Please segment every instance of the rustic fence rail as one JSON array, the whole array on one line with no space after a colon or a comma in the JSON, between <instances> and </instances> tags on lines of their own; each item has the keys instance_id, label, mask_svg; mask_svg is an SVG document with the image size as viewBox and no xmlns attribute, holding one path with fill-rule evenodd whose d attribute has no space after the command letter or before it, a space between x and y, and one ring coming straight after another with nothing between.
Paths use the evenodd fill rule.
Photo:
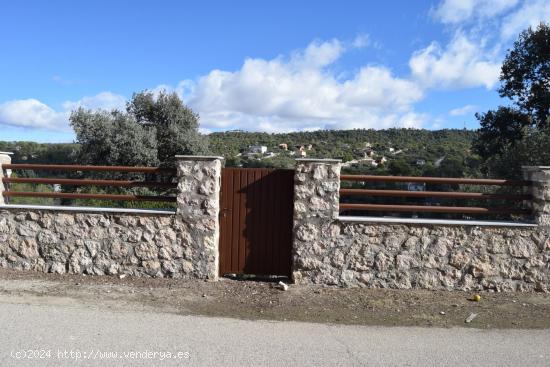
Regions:
<instances>
[{"instance_id":1,"label":"rustic fence rail","mask_svg":"<svg viewBox=\"0 0 550 367\"><path fill-rule=\"evenodd\" d=\"M481 200L488 202L492 200L500 200L508 202L513 202L516 206L508 207L435 205L428 203L424 205L396 204L384 204L341 202L339 207L340 211L387 212L436 213L463 214L503 214L530 215L532 210L521 207L523 203L532 199L532 195L525 193L492 193L457 191L417 191L386 189L353 188L340 188L340 198L395 197L429 199L458 199ZM504 186L527 187L531 185L531 181L496 179L459 178L435 177L389 176L355 175L341 175L341 181L359 182L414 183L460 185L487 185ZM351 202L354 199L346 199Z\"/></svg>"},{"instance_id":2,"label":"rustic fence rail","mask_svg":"<svg viewBox=\"0 0 550 367\"><path fill-rule=\"evenodd\" d=\"M175 189L178 185L173 182L163 182L128 180L84 179L54 178L33 178L11 177L2 177L2 182L6 188L2 193L3 198L18 197L97 200L167 202L176 202L176 196L160 195L109 194L101 193L61 192L45 192L17 191L11 190L11 184L33 184L52 185L77 186L91 186L131 188L142 187L164 189ZM70 171L75 172L94 171L153 174L166 175L176 175L176 169L160 167L103 166L75 165L24 164L2 164L1 170L23 170Z\"/></svg>"},{"instance_id":3,"label":"rustic fence rail","mask_svg":"<svg viewBox=\"0 0 550 367\"><path fill-rule=\"evenodd\" d=\"M80 165L59 165L37 164L3 164L2 169L23 170L53 170L76 171L96 171L125 172L148 173L161 173L176 174L176 169L160 167L120 166L102 166Z\"/></svg>"},{"instance_id":4,"label":"rustic fence rail","mask_svg":"<svg viewBox=\"0 0 550 367\"><path fill-rule=\"evenodd\" d=\"M366 182L369 181L376 182L374 181L391 182L414 182L431 183L454 184L464 184L487 185L512 186L527 186L531 184L529 181L500 179L484 179L462 178L432 177L402 176L384 176L362 175L341 175L341 181L362 181Z\"/></svg>"}]
</instances>

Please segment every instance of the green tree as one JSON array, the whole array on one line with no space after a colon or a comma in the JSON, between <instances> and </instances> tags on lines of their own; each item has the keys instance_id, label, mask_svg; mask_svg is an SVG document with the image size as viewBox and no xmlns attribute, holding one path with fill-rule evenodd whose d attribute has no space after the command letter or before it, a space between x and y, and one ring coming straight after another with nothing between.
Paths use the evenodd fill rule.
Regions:
<instances>
[{"instance_id":1,"label":"green tree","mask_svg":"<svg viewBox=\"0 0 550 367\"><path fill-rule=\"evenodd\" d=\"M463 177L464 173L464 169L465 169L463 161L460 157L450 157L442 161L440 166L438 169L440 176L445 177Z\"/></svg>"},{"instance_id":2,"label":"green tree","mask_svg":"<svg viewBox=\"0 0 550 367\"><path fill-rule=\"evenodd\" d=\"M390 161L388 168L389 172L393 175L400 176L407 176L411 175L412 171L412 169L411 165L406 162L406 161L398 159Z\"/></svg>"},{"instance_id":3,"label":"green tree","mask_svg":"<svg viewBox=\"0 0 550 367\"><path fill-rule=\"evenodd\" d=\"M497 167L507 166L516 168L505 170L505 177L518 177L521 173L517 168L522 164L550 164L544 154L537 154L530 156L528 161L514 162L509 160L525 159L527 152L541 152L549 146L550 110L550 26L543 22L534 30L530 28L521 33L512 50L508 52L502 66L500 78L501 86L498 91L501 97L511 100L512 106L501 106L495 111L491 110L480 114L476 114L481 126L474 144L474 148L484 161L486 169L491 175L501 170ZM530 144L525 143L531 138Z\"/></svg>"},{"instance_id":4,"label":"green tree","mask_svg":"<svg viewBox=\"0 0 550 367\"><path fill-rule=\"evenodd\" d=\"M132 165L173 165L175 154L204 154L208 152L208 141L198 132L198 115L188 108L175 93L168 94L163 92L156 96L146 91L134 94L132 98L128 103L125 111L93 111L80 108L72 113L70 119L71 125L75 131L77 140L81 147L80 152L80 161L85 164Z\"/></svg>"},{"instance_id":5,"label":"green tree","mask_svg":"<svg viewBox=\"0 0 550 367\"><path fill-rule=\"evenodd\" d=\"M151 129L137 123L131 115L116 111L109 112L105 111L91 111L80 108L72 113L70 120L80 146L79 158L80 164L103 165L159 165L155 129Z\"/></svg>"},{"instance_id":6,"label":"green tree","mask_svg":"<svg viewBox=\"0 0 550 367\"><path fill-rule=\"evenodd\" d=\"M351 152L347 152L342 155L342 161L344 162L348 162L354 160L353 154Z\"/></svg>"},{"instance_id":7,"label":"green tree","mask_svg":"<svg viewBox=\"0 0 550 367\"><path fill-rule=\"evenodd\" d=\"M127 111L135 120L138 123L149 129L154 129L156 132L156 138L158 149L158 158L162 164L167 164L173 162L175 155L179 154L183 155L204 154L208 153L208 140L198 132L199 124L199 115L186 106L176 93L167 94L162 92L156 97L150 92L141 92L134 95L132 99L127 106Z\"/></svg>"}]
</instances>

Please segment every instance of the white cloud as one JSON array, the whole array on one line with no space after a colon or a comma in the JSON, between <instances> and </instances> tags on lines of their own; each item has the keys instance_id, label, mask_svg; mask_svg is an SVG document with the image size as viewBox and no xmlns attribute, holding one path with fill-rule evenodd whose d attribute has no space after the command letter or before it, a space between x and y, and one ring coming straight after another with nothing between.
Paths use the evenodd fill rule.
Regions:
<instances>
[{"instance_id":1,"label":"white cloud","mask_svg":"<svg viewBox=\"0 0 550 367\"><path fill-rule=\"evenodd\" d=\"M63 108L69 111L74 110L80 107L88 109L100 109L107 110L120 109L124 109L126 102L126 97L109 92L102 92L94 96L88 97L84 97L77 101L67 101L63 103Z\"/></svg>"},{"instance_id":2,"label":"white cloud","mask_svg":"<svg viewBox=\"0 0 550 367\"><path fill-rule=\"evenodd\" d=\"M433 15L443 23L454 24L464 22L469 20L490 18L505 12L516 6L519 0L443 0L432 12Z\"/></svg>"},{"instance_id":3,"label":"white cloud","mask_svg":"<svg viewBox=\"0 0 550 367\"><path fill-rule=\"evenodd\" d=\"M396 126L420 127L424 120L424 116L414 113L412 105L423 97L423 92L416 84L408 80L395 77L388 68L377 66L364 66L350 78L342 81L329 69L347 49L338 39L326 42L313 42L301 51L295 51L288 60L281 56L271 60L257 59L247 59L238 71L214 70L192 83L186 80L184 98L189 105L200 113L202 127L206 129L239 129L273 131L304 130L322 128L380 128Z\"/></svg>"},{"instance_id":4,"label":"white cloud","mask_svg":"<svg viewBox=\"0 0 550 367\"><path fill-rule=\"evenodd\" d=\"M103 92L91 97L85 97L77 101L67 101L62 104L62 109L58 111L36 99L26 99L10 101L0 104L0 125L5 125L63 131L70 130L68 121L71 111L79 107L94 109L99 109L110 110L124 107L126 99L122 96L114 94L110 92Z\"/></svg>"},{"instance_id":5,"label":"white cloud","mask_svg":"<svg viewBox=\"0 0 550 367\"><path fill-rule=\"evenodd\" d=\"M11 100L0 105L0 124L25 127L33 127L57 130L63 130L66 126L67 115L62 112L57 112L45 104L35 99Z\"/></svg>"},{"instance_id":6,"label":"white cloud","mask_svg":"<svg viewBox=\"0 0 550 367\"><path fill-rule=\"evenodd\" d=\"M515 12L504 18L501 27L501 37L504 39L509 39L517 36L522 31L530 26L535 27L542 21L550 22L550 2L547 0L536 0L532 1L527 1Z\"/></svg>"},{"instance_id":7,"label":"white cloud","mask_svg":"<svg viewBox=\"0 0 550 367\"><path fill-rule=\"evenodd\" d=\"M449 111L449 115L452 116L463 116L468 114L474 111L477 107L476 105L465 105L465 106L458 108L453 109Z\"/></svg>"},{"instance_id":8,"label":"white cloud","mask_svg":"<svg viewBox=\"0 0 550 367\"><path fill-rule=\"evenodd\" d=\"M433 42L425 48L415 52L410 61L410 65L413 76L427 87L455 89L483 86L490 90L498 80L504 51L512 46L510 40L515 37L523 30L530 26L536 26L542 21L550 22L550 2L546 0L442 0L431 12L436 19L445 24L449 25L449 30L455 33L447 45L443 47L437 42Z\"/></svg>"},{"instance_id":9,"label":"white cloud","mask_svg":"<svg viewBox=\"0 0 550 367\"><path fill-rule=\"evenodd\" d=\"M443 23L461 27L465 24L475 21L480 21L474 31L477 32L480 30L491 33L495 32L494 26L500 27L500 41L506 41L515 37L522 31L530 26L535 27L542 21L550 22L550 2L547 0L444 0L430 12L435 18Z\"/></svg>"},{"instance_id":10,"label":"white cloud","mask_svg":"<svg viewBox=\"0 0 550 367\"><path fill-rule=\"evenodd\" d=\"M498 80L500 71L500 61L496 60L491 53L484 51L483 45L470 40L458 31L444 50L437 42L432 42L429 46L414 53L409 62L413 77L426 87L454 89L483 86L490 90Z\"/></svg>"},{"instance_id":11,"label":"white cloud","mask_svg":"<svg viewBox=\"0 0 550 367\"><path fill-rule=\"evenodd\" d=\"M363 48L374 44L371 40L369 35L367 34L358 34L351 43L352 48Z\"/></svg>"}]
</instances>

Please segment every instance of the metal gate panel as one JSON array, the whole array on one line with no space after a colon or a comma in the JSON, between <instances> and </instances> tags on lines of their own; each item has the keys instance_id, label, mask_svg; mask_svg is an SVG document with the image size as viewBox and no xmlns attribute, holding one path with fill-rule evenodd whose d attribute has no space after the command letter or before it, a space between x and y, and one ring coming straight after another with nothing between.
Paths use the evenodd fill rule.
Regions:
<instances>
[{"instance_id":1,"label":"metal gate panel","mask_svg":"<svg viewBox=\"0 0 550 367\"><path fill-rule=\"evenodd\" d=\"M292 238L293 197L294 183L294 170L258 168L260 169L226 168L222 170L222 187L220 205L220 275L232 273L239 274L274 275L290 275Z\"/></svg>"}]
</instances>

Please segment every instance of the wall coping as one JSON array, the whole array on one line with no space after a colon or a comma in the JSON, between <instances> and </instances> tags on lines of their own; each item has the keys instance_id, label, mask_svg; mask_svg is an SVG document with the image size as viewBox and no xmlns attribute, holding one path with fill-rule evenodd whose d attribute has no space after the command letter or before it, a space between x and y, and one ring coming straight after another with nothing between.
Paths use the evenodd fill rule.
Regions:
<instances>
[{"instance_id":1,"label":"wall coping","mask_svg":"<svg viewBox=\"0 0 550 367\"><path fill-rule=\"evenodd\" d=\"M522 170L531 171L549 170L550 170L550 166L521 166Z\"/></svg>"},{"instance_id":2,"label":"wall coping","mask_svg":"<svg viewBox=\"0 0 550 367\"><path fill-rule=\"evenodd\" d=\"M302 162L316 162L335 163L340 163L343 161L339 159L330 159L312 158L296 158L295 161Z\"/></svg>"},{"instance_id":3,"label":"wall coping","mask_svg":"<svg viewBox=\"0 0 550 367\"><path fill-rule=\"evenodd\" d=\"M346 216L340 216L336 219L341 222L372 223L420 224L441 225L485 226L512 227L538 227L536 223L520 222L494 221L464 220L429 219L423 218L405 218L383 217L368 217Z\"/></svg>"},{"instance_id":4,"label":"wall coping","mask_svg":"<svg viewBox=\"0 0 550 367\"><path fill-rule=\"evenodd\" d=\"M198 156L190 155L176 155L175 158L179 160L188 160L193 161L191 160L200 161L207 161L219 159L220 160L224 160L225 158L221 156L206 156L196 155Z\"/></svg>"},{"instance_id":5,"label":"wall coping","mask_svg":"<svg viewBox=\"0 0 550 367\"><path fill-rule=\"evenodd\" d=\"M0 204L0 210L22 209L31 210L43 210L73 212L107 213L115 213L138 214L147 214L170 215L175 215L177 212L170 210L138 209L120 208L87 207L81 207L55 206L33 205L22 205Z\"/></svg>"}]
</instances>

